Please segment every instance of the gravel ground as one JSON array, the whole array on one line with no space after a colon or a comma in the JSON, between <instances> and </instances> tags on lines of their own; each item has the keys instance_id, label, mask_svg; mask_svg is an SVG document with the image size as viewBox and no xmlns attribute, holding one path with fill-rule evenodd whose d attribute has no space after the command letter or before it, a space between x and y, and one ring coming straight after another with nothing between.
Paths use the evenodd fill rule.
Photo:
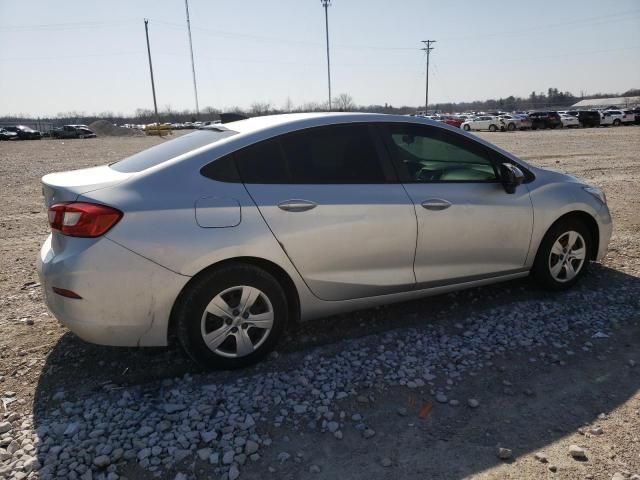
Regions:
<instances>
[{"instance_id":1,"label":"gravel ground","mask_svg":"<svg viewBox=\"0 0 640 480\"><path fill-rule=\"evenodd\" d=\"M605 189L615 222L609 254L576 289L559 295L540 291L527 279L329 318L296 328L268 360L244 371L206 373L198 370L178 349L130 349L101 347L82 343L46 313L33 261L48 229L38 181L44 173L110 162L164 140L147 137L0 143L0 184L7 204L0 216L0 401L0 478L118 479L257 478L491 478L626 479L640 474L640 159L640 128L620 128L480 134L536 165L567 171Z\"/></svg>"}]
</instances>

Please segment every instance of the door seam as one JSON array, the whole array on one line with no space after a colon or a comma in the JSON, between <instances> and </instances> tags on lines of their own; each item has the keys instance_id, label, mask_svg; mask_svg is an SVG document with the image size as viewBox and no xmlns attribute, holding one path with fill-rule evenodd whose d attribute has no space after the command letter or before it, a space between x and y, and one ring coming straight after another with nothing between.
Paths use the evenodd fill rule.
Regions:
<instances>
[{"instance_id":1,"label":"door seam","mask_svg":"<svg viewBox=\"0 0 640 480\"><path fill-rule=\"evenodd\" d=\"M306 281L304 277L301 273L293 260L290 256L285 247L279 240L273 231L271 227L264 216L260 208L246 186L244 182L242 184L249 197L253 202L257 209L260 216L263 220L265 224L275 240L281 248L283 252L302 281L312 295L319 300L324 300L315 294Z\"/></svg>"}]
</instances>

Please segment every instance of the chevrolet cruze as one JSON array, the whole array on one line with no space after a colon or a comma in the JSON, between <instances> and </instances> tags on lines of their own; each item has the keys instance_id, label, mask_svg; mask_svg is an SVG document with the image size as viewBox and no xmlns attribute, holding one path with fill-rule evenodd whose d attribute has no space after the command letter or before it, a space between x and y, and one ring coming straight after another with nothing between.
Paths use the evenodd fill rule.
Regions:
<instances>
[{"instance_id":1,"label":"chevrolet cruze","mask_svg":"<svg viewBox=\"0 0 640 480\"><path fill-rule=\"evenodd\" d=\"M418 117L329 113L267 116L218 125L171 140L110 165L47 175L42 180L51 231L42 248L37 263L49 310L85 341L117 346L163 346L176 337L191 357L207 367L232 368L250 364L271 351L289 323L531 275L544 287L558 291L571 287L586 273L589 262L604 257L613 227L603 192L567 175L533 167L507 152L459 129Z\"/></svg>"}]
</instances>

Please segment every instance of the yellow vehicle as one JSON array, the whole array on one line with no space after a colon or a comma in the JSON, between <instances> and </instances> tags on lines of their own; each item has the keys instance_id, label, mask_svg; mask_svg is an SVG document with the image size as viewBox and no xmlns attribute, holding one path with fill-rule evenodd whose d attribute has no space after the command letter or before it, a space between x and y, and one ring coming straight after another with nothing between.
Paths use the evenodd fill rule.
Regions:
<instances>
[{"instance_id":1,"label":"yellow vehicle","mask_svg":"<svg viewBox=\"0 0 640 480\"><path fill-rule=\"evenodd\" d=\"M163 136L172 134L171 123L163 123L158 125L156 122L151 124L146 124L144 130L146 135L158 135Z\"/></svg>"}]
</instances>

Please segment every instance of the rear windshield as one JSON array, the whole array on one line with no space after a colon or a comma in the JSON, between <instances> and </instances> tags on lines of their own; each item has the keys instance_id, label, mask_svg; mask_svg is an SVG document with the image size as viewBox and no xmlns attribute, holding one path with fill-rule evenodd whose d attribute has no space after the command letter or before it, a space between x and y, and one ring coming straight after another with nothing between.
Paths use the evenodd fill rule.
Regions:
<instances>
[{"instance_id":1,"label":"rear windshield","mask_svg":"<svg viewBox=\"0 0 640 480\"><path fill-rule=\"evenodd\" d=\"M223 139L237 134L238 132L226 129L208 129L201 130L170 140L114 163L109 166L115 170L124 173L130 173L139 172L201 147L212 144Z\"/></svg>"}]
</instances>

